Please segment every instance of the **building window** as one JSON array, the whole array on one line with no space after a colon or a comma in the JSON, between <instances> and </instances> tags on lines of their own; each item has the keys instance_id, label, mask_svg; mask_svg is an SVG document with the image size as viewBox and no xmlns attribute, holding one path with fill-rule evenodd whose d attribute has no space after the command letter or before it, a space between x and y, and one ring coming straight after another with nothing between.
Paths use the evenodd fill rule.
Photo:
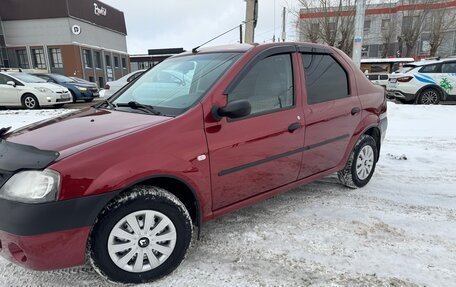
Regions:
<instances>
[{"instance_id":1,"label":"building window","mask_svg":"<svg viewBox=\"0 0 456 287\"><path fill-rule=\"evenodd\" d=\"M46 63L45 59L44 50L40 48L38 49L32 49L32 55L33 67L37 69L46 69Z\"/></svg>"},{"instance_id":2,"label":"building window","mask_svg":"<svg viewBox=\"0 0 456 287\"><path fill-rule=\"evenodd\" d=\"M50 49L49 50L51 63L51 67L54 68L63 68L63 64L61 50L60 48L52 48Z\"/></svg>"},{"instance_id":3,"label":"building window","mask_svg":"<svg viewBox=\"0 0 456 287\"><path fill-rule=\"evenodd\" d=\"M372 20L365 20L364 23L364 31L370 31L371 21Z\"/></svg>"},{"instance_id":4,"label":"building window","mask_svg":"<svg viewBox=\"0 0 456 287\"><path fill-rule=\"evenodd\" d=\"M85 68L93 68L93 63L92 54L90 50L88 50L84 49L83 52L84 60L85 64Z\"/></svg>"},{"instance_id":5,"label":"building window","mask_svg":"<svg viewBox=\"0 0 456 287\"><path fill-rule=\"evenodd\" d=\"M114 58L114 66L117 68L119 68L119 59L116 55Z\"/></svg>"},{"instance_id":6,"label":"building window","mask_svg":"<svg viewBox=\"0 0 456 287\"><path fill-rule=\"evenodd\" d=\"M102 68L101 57L101 53L97 51L95 51L94 54L95 64L95 68L100 69Z\"/></svg>"},{"instance_id":7,"label":"building window","mask_svg":"<svg viewBox=\"0 0 456 287\"><path fill-rule=\"evenodd\" d=\"M98 86L101 88L105 87L104 86L104 78L103 77L99 77L98 80Z\"/></svg>"},{"instance_id":8,"label":"building window","mask_svg":"<svg viewBox=\"0 0 456 287\"><path fill-rule=\"evenodd\" d=\"M111 67L111 59L110 55L105 55L106 68L107 67Z\"/></svg>"},{"instance_id":9,"label":"building window","mask_svg":"<svg viewBox=\"0 0 456 287\"><path fill-rule=\"evenodd\" d=\"M388 30L390 29L391 21L390 19L382 19L382 25L381 23L382 27L381 25L382 30Z\"/></svg>"},{"instance_id":10,"label":"building window","mask_svg":"<svg viewBox=\"0 0 456 287\"><path fill-rule=\"evenodd\" d=\"M334 22L330 22L328 25L328 29L330 32L334 32L336 29L336 23Z\"/></svg>"},{"instance_id":11,"label":"building window","mask_svg":"<svg viewBox=\"0 0 456 287\"><path fill-rule=\"evenodd\" d=\"M26 49L22 49L20 50L16 50L16 53L18 62L18 66L21 68L28 69L30 68L29 65L27 53Z\"/></svg>"},{"instance_id":12,"label":"building window","mask_svg":"<svg viewBox=\"0 0 456 287\"><path fill-rule=\"evenodd\" d=\"M122 68L125 69L127 68L126 63L126 58L122 58L121 62L122 60Z\"/></svg>"}]
</instances>

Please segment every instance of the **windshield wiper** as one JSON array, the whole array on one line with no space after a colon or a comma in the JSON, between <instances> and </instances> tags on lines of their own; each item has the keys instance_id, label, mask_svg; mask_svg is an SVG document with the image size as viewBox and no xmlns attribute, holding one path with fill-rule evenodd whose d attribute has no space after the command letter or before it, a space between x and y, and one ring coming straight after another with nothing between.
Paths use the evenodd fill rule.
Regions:
<instances>
[{"instance_id":1,"label":"windshield wiper","mask_svg":"<svg viewBox=\"0 0 456 287\"><path fill-rule=\"evenodd\" d=\"M107 99L99 103L92 107L97 108L99 108L106 104L110 109L114 110L116 107L117 106L113 104Z\"/></svg>"},{"instance_id":2,"label":"windshield wiper","mask_svg":"<svg viewBox=\"0 0 456 287\"><path fill-rule=\"evenodd\" d=\"M136 110L141 110L146 112L150 114L157 115L161 115L161 112L158 111L154 109L154 107L150 105L146 105L139 103L135 101L131 101L127 103L116 103L117 107L129 107Z\"/></svg>"}]
</instances>

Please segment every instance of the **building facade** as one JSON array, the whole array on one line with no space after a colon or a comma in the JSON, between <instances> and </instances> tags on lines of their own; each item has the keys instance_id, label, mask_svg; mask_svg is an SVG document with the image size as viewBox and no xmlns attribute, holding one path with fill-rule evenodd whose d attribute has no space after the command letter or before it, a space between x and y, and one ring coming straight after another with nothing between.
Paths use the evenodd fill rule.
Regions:
<instances>
[{"instance_id":1,"label":"building facade","mask_svg":"<svg viewBox=\"0 0 456 287\"><path fill-rule=\"evenodd\" d=\"M83 78L103 86L106 81L115 80L130 72L126 40L127 31L123 12L118 10L99 1L89 0L1 0L0 19L0 37L1 65L5 67L40 70Z\"/></svg>"},{"instance_id":2,"label":"building facade","mask_svg":"<svg viewBox=\"0 0 456 287\"><path fill-rule=\"evenodd\" d=\"M444 17L441 43L436 51L435 56L447 57L456 55L456 1L412 1L416 4L405 1L393 1L387 4L372 4L367 6L365 17L362 53L362 58L383 57L399 57L410 56L416 59L429 57L431 52L430 41L435 29L435 25L439 24L439 17ZM336 44L341 36L337 30L344 30L340 26L354 19L355 7L349 7L322 10L318 8L306 9L301 9L298 28L301 41L325 43L318 34L336 32ZM415 46L408 53L406 43L404 39L409 32L415 28L416 23L421 23L421 30L417 37ZM323 32L323 28L329 30Z\"/></svg>"}]
</instances>

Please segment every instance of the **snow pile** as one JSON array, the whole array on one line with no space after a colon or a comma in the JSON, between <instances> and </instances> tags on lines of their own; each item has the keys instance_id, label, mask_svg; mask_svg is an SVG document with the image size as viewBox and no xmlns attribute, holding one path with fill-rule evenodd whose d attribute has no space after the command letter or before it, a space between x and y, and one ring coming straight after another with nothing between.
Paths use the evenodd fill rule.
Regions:
<instances>
[{"instance_id":1,"label":"snow pile","mask_svg":"<svg viewBox=\"0 0 456 287\"><path fill-rule=\"evenodd\" d=\"M56 109L54 110L50 109L48 110L10 110L0 111L0 128L7 127L12 127L12 129L17 129L23 126L49 118L57 117L64 114L71 112L76 110L64 109Z\"/></svg>"},{"instance_id":2,"label":"snow pile","mask_svg":"<svg viewBox=\"0 0 456 287\"><path fill-rule=\"evenodd\" d=\"M456 106L428 106L398 105L389 103L389 127L386 139L382 147L381 158L371 182L363 189L352 190L341 186L333 176L297 189L208 223L203 227L201 241L194 242L186 260L174 273L156 283L144 286L418 286L454 286L456 279L456 131L454 125ZM25 270L0 258L0 286L61 286L77 284L81 286L109 286L88 266L44 273ZM0 111L0 122L6 121L23 123L28 120L19 114L9 118Z\"/></svg>"}]
</instances>

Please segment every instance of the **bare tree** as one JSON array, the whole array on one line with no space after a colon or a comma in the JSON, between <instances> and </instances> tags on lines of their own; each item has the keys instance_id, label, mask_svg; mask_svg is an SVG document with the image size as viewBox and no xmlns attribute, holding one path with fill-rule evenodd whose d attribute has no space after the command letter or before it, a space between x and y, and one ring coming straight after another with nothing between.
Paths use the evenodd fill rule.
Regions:
<instances>
[{"instance_id":1,"label":"bare tree","mask_svg":"<svg viewBox=\"0 0 456 287\"><path fill-rule=\"evenodd\" d=\"M298 0L301 7L301 11L303 15L307 14L318 13L320 17L301 19L298 32L307 40L312 42L316 42L320 40L324 43L338 48L350 55L352 51L354 27L355 8L354 6L355 0Z\"/></svg>"},{"instance_id":2,"label":"bare tree","mask_svg":"<svg viewBox=\"0 0 456 287\"><path fill-rule=\"evenodd\" d=\"M411 56L415 49L419 38L423 30L423 24L429 12L429 5L435 1L432 0L401 0L401 4L409 6L411 8L402 11L403 15L402 19L403 21L402 26L402 30L401 41L405 43L406 49L406 56Z\"/></svg>"},{"instance_id":3,"label":"bare tree","mask_svg":"<svg viewBox=\"0 0 456 287\"><path fill-rule=\"evenodd\" d=\"M445 33L456 28L456 13L450 9L437 9L439 10L434 10L430 16L431 18L431 28L430 43L429 41L430 47L430 55L435 56L438 49L442 43Z\"/></svg>"},{"instance_id":4,"label":"bare tree","mask_svg":"<svg viewBox=\"0 0 456 287\"><path fill-rule=\"evenodd\" d=\"M382 53L382 57L386 57L391 56L394 54L393 48L395 27L396 21L395 22L395 17L392 17L391 14L387 14L387 18L383 18L382 20L381 29L381 36L384 48ZM386 7L391 8L395 6L396 1L392 0L389 0Z\"/></svg>"}]
</instances>

